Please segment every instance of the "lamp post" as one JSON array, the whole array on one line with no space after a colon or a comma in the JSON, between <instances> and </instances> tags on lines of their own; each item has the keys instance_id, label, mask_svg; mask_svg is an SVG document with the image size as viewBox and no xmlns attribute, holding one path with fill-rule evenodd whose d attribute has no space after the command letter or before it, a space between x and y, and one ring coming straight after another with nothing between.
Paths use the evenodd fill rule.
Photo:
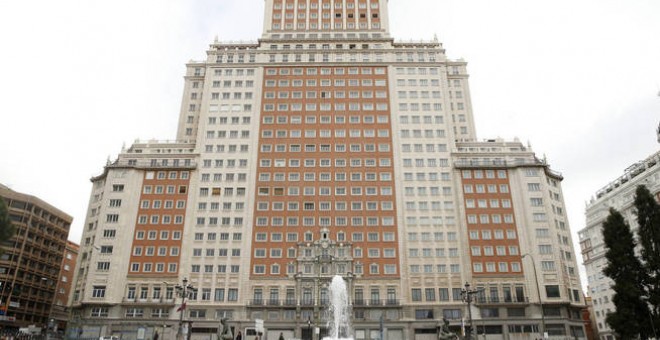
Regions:
<instances>
[{"instance_id":1,"label":"lamp post","mask_svg":"<svg viewBox=\"0 0 660 340\"><path fill-rule=\"evenodd\" d=\"M467 281L465 284L465 288L461 290L461 295L463 302L467 303L469 321L469 325L467 335L467 339L476 339L473 336L473 321L472 316L471 305L474 300L473 296L481 291L481 289L470 289L470 285Z\"/></svg>"},{"instance_id":2,"label":"lamp post","mask_svg":"<svg viewBox=\"0 0 660 340\"><path fill-rule=\"evenodd\" d=\"M537 292L539 300L539 305L541 313L541 322L542 326L541 331L541 335L542 339L546 339L546 332L545 319L543 305L542 301L541 292L538 279L537 271L534 259L531 254L527 253L526 253L522 255L522 259L523 258L527 256L530 258L532 264L534 275Z\"/></svg>"},{"instance_id":3,"label":"lamp post","mask_svg":"<svg viewBox=\"0 0 660 340\"><path fill-rule=\"evenodd\" d=\"M53 292L48 311L48 322L46 326L46 339L50 339L52 334L54 333L55 324L55 320L53 317L53 308L55 297L57 293L56 286L53 288ZM52 280L46 277L41 277L41 282L47 286L48 292L50 292L50 287L54 286L55 281Z\"/></svg>"},{"instance_id":4,"label":"lamp post","mask_svg":"<svg viewBox=\"0 0 660 340\"><path fill-rule=\"evenodd\" d=\"M312 323L311 318L311 316L308 316L307 324L308 326L308 332L310 336L310 339L308 340L313 340L313 334L311 328Z\"/></svg>"},{"instance_id":5,"label":"lamp post","mask_svg":"<svg viewBox=\"0 0 660 340\"><path fill-rule=\"evenodd\" d=\"M184 339L183 328L183 319L186 307L186 300L189 296L198 290L190 284L188 284L188 279L184 277L182 281L182 285L176 285L175 288L178 294L182 299L181 307L179 307L180 314L179 323L177 334L177 339L182 340ZM188 334L191 334L191 329L188 329Z\"/></svg>"}]
</instances>

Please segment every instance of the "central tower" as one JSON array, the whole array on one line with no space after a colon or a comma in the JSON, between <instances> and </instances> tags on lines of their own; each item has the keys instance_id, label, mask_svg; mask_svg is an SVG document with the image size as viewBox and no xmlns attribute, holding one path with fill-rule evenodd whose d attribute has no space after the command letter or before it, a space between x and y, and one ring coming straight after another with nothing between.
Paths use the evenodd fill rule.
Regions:
<instances>
[{"instance_id":1,"label":"central tower","mask_svg":"<svg viewBox=\"0 0 660 340\"><path fill-rule=\"evenodd\" d=\"M247 293L253 298L250 313L259 313L264 305L279 305L282 296L285 304L298 308L300 318L318 320L329 301L329 287L332 276L341 275L356 294L350 297L359 306L383 306L387 292L391 309L397 310L397 297L400 293L399 234L394 173L395 164L390 91L390 76L383 51L390 46L386 21L386 1L270 0L266 2L266 15L261 48L267 49L269 65L263 66L258 144L251 245L250 289ZM375 53L381 51L377 61Z\"/></svg>"},{"instance_id":2,"label":"central tower","mask_svg":"<svg viewBox=\"0 0 660 340\"><path fill-rule=\"evenodd\" d=\"M263 38L267 38L275 35L290 34L314 36L320 33L325 34L329 38L332 33L363 33L372 32L384 36L389 36L387 9L387 0L266 0Z\"/></svg>"}]
</instances>

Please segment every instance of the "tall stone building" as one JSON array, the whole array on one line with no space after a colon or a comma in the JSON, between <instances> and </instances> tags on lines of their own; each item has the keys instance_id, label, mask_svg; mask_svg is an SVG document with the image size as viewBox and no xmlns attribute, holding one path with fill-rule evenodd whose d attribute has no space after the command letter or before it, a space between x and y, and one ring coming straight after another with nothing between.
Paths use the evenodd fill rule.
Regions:
<instances>
[{"instance_id":1,"label":"tall stone building","mask_svg":"<svg viewBox=\"0 0 660 340\"><path fill-rule=\"evenodd\" d=\"M1 252L0 259L0 324L5 332L16 332L20 327L27 327L31 325L45 329L48 325L56 295L56 290L72 217L37 197L14 191L0 184L0 198L6 202L10 219L16 230L15 235L9 240L0 245Z\"/></svg>"},{"instance_id":2,"label":"tall stone building","mask_svg":"<svg viewBox=\"0 0 660 340\"><path fill-rule=\"evenodd\" d=\"M592 299L597 331L601 340L611 340L617 338L605 320L608 313L615 311L615 307L613 301L614 291L611 287L613 281L603 273L607 260L605 256L606 249L602 233L602 227L609 214L609 208L615 208L621 213L635 234L638 228L637 219L634 210L634 197L637 186L645 185L660 202L660 151L642 160L633 164L625 170L624 174L597 191L594 198L586 205L586 227L578 232L583 259L587 274L588 294Z\"/></svg>"},{"instance_id":3,"label":"tall stone building","mask_svg":"<svg viewBox=\"0 0 660 340\"><path fill-rule=\"evenodd\" d=\"M473 308L474 327L489 338L536 338L545 328L551 336L584 336L579 310L584 306L560 184L563 178L521 143L496 140L477 142L465 61L448 59L440 42L396 42L389 34L387 0L266 0L263 36L255 43L212 43L204 61L188 63L176 142L141 141L122 151L93 182L73 299L75 325L69 331L83 337L116 334L125 339L153 335L174 336L182 328L201 340L216 331L218 317L231 317L231 324L252 340L256 319L264 320L266 338L320 339L327 331L322 315L328 303L328 286L333 276L341 275L348 285L355 339L377 339L382 332L387 339L434 339L444 316L458 334L469 315L460 293L467 281L478 291ZM194 287L184 305L179 294L183 286Z\"/></svg>"}]
</instances>

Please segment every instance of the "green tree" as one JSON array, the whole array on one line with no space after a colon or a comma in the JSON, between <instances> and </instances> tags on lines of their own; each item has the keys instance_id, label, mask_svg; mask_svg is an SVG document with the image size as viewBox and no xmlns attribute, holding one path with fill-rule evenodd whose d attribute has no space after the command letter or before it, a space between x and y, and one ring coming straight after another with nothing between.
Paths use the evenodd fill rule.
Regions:
<instances>
[{"instance_id":1,"label":"green tree","mask_svg":"<svg viewBox=\"0 0 660 340\"><path fill-rule=\"evenodd\" d=\"M634 204L637 216L639 240L641 247L641 258L644 266L649 277L646 285L648 300L653 316L655 328L656 330L660 329L660 206L646 186L637 186Z\"/></svg>"},{"instance_id":2,"label":"green tree","mask_svg":"<svg viewBox=\"0 0 660 340\"><path fill-rule=\"evenodd\" d=\"M605 256L608 262L603 272L613 280L613 289L615 293L612 299L617 310L607 315L606 321L621 339L636 339L639 335L640 339L648 339L652 332L650 328L650 318L648 306L644 298L644 285L646 281L646 277L643 266L635 254L635 242L633 234L628 224L619 212L612 208L603 226L603 233L606 250Z\"/></svg>"},{"instance_id":3,"label":"green tree","mask_svg":"<svg viewBox=\"0 0 660 340\"><path fill-rule=\"evenodd\" d=\"M4 243L9 240L13 236L15 232L15 228L12 223L9 216L7 207L4 199L0 196L0 244Z\"/></svg>"}]
</instances>

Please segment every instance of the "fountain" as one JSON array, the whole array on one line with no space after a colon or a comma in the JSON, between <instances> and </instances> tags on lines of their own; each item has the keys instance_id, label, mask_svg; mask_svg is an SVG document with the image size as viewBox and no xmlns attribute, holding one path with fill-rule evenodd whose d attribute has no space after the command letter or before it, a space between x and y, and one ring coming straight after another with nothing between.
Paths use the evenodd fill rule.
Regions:
<instances>
[{"instance_id":1,"label":"fountain","mask_svg":"<svg viewBox=\"0 0 660 340\"><path fill-rule=\"evenodd\" d=\"M348 293L346 284L341 276L337 275L334 276L330 285L329 291L330 305L327 312L328 320L329 336L324 338L323 340L345 340L352 339L350 320L350 311L348 303Z\"/></svg>"}]
</instances>

